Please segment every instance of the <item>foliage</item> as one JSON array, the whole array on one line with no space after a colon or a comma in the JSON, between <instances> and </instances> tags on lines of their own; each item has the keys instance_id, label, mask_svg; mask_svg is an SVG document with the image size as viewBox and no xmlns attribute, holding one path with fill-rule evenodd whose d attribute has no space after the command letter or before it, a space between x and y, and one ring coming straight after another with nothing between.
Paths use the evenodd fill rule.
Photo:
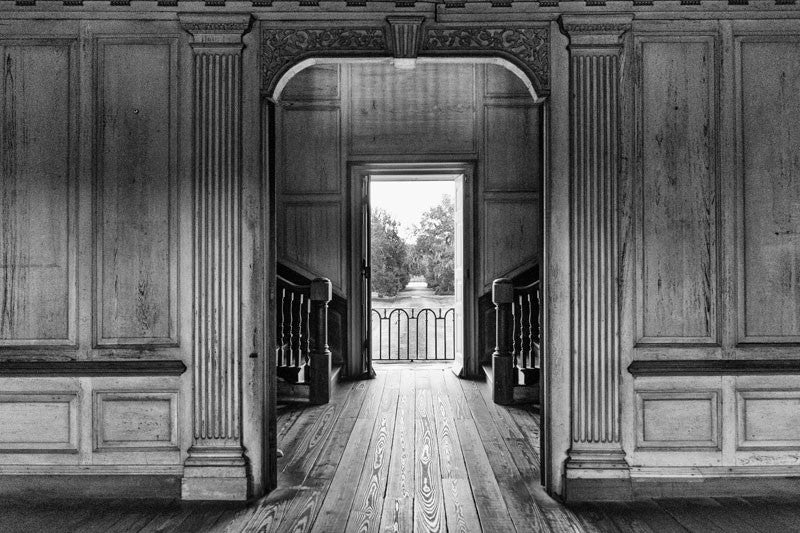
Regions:
<instances>
[{"instance_id":1,"label":"foliage","mask_svg":"<svg viewBox=\"0 0 800 533\"><path fill-rule=\"evenodd\" d=\"M389 214L381 209L374 209L371 214L371 282L372 290L377 292L380 297L393 297L406 286L410 279L409 260L409 255L406 244L399 235L398 230L399 223Z\"/></svg>"},{"instance_id":2,"label":"foliage","mask_svg":"<svg viewBox=\"0 0 800 533\"><path fill-rule=\"evenodd\" d=\"M452 197L448 195L443 195L441 202L424 213L417 229L411 268L412 274L424 276L429 288L433 288L437 295L454 294L454 206Z\"/></svg>"}]
</instances>

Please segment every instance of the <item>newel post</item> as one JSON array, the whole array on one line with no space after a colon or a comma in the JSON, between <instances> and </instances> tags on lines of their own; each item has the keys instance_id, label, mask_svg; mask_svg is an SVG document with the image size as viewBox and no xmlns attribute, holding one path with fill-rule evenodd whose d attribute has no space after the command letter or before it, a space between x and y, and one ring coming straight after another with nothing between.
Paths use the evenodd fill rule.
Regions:
<instances>
[{"instance_id":1,"label":"newel post","mask_svg":"<svg viewBox=\"0 0 800 533\"><path fill-rule=\"evenodd\" d=\"M507 405L513 402L514 375L513 360L513 318L512 314L513 286L511 281L501 277L493 282L492 291L492 300L495 305L496 319L496 345L492 356L493 382L493 402L503 405Z\"/></svg>"},{"instance_id":2,"label":"newel post","mask_svg":"<svg viewBox=\"0 0 800 533\"><path fill-rule=\"evenodd\" d=\"M310 403L315 404L324 404L329 402L330 398L331 354L327 341L328 329L328 304L332 298L332 286L331 281L325 278L318 278L311 281L310 292L312 325L310 359L311 370L310 377Z\"/></svg>"},{"instance_id":3,"label":"newel post","mask_svg":"<svg viewBox=\"0 0 800 533\"><path fill-rule=\"evenodd\" d=\"M242 37L250 26L250 14L180 14L182 28L192 35L193 67L193 159L194 177L193 248L193 415L192 442L184 467L182 498L189 500L245 500L248 495L248 467L242 437L242 275L242 147Z\"/></svg>"}]
</instances>

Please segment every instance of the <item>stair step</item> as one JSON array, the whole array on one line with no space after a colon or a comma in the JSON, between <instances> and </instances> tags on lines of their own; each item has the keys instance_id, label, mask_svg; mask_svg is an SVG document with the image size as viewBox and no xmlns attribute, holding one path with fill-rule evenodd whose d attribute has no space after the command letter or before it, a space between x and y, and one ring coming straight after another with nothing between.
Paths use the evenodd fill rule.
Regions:
<instances>
[{"instance_id":1,"label":"stair step","mask_svg":"<svg viewBox=\"0 0 800 533\"><path fill-rule=\"evenodd\" d=\"M285 402L305 401L309 398L310 390L309 382L303 381L293 383L278 379L277 382L277 399L278 403ZM337 388L342 367L342 365L333 365L331 372L331 396Z\"/></svg>"},{"instance_id":2,"label":"stair step","mask_svg":"<svg viewBox=\"0 0 800 533\"><path fill-rule=\"evenodd\" d=\"M513 394L514 402L522 404L529 403L539 404L539 380L540 372L538 368L532 369L527 369L519 370L518 382L514 387ZM490 387L494 384L492 364L484 364L482 366L487 382Z\"/></svg>"}]
</instances>

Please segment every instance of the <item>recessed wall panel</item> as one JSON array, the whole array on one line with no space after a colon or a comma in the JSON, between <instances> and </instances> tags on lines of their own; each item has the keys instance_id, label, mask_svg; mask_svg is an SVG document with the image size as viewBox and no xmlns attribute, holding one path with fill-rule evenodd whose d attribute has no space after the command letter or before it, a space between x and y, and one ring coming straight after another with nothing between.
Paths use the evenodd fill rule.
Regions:
<instances>
[{"instance_id":1,"label":"recessed wall panel","mask_svg":"<svg viewBox=\"0 0 800 533\"><path fill-rule=\"evenodd\" d=\"M0 397L0 453L38 453L77 452L78 442L78 414L77 393L43 393L2 393Z\"/></svg>"},{"instance_id":2,"label":"recessed wall panel","mask_svg":"<svg viewBox=\"0 0 800 533\"><path fill-rule=\"evenodd\" d=\"M280 191L286 194L314 194L339 193L341 186L340 171L340 111L338 107L326 106L302 106L283 109L281 113L282 132L281 155L284 169L279 177L281 181Z\"/></svg>"},{"instance_id":3,"label":"recessed wall panel","mask_svg":"<svg viewBox=\"0 0 800 533\"><path fill-rule=\"evenodd\" d=\"M351 99L350 154L411 154L470 153L476 150L475 135L476 115L475 94L475 66L466 64L418 64L415 69L401 70L389 65L363 65L351 64Z\"/></svg>"},{"instance_id":4,"label":"recessed wall panel","mask_svg":"<svg viewBox=\"0 0 800 533\"><path fill-rule=\"evenodd\" d=\"M340 288L344 285L342 267L344 255L347 251L343 249L340 229L343 223L340 202L299 202L284 204L282 211L282 218L279 222L281 231L278 237L278 255L284 260L305 270L330 279L335 287Z\"/></svg>"},{"instance_id":5,"label":"recessed wall panel","mask_svg":"<svg viewBox=\"0 0 800 533\"><path fill-rule=\"evenodd\" d=\"M783 391L767 390L744 390L737 392L738 444L740 448L769 448L800 447L800 391L796 390Z\"/></svg>"},{"instance_id":6,"label":"recessed wall panel","mask_svg":"<svg viewBox=\"0 0 800 533\"><path fill-rule=\"evenodd\" d=\"M146 42L102 40L98 41L98 91L97 95L98 137L95 228L97 252L96 292L97 302L96 344L100 346L153 345L174 345L177 341L177 255L176 102L177 70L174 41L151 39Z\"/></svg>"},{"instance_id":7,"label":"recessed wall panel","mask_svg":"<svg viewBox=\"0 0 800 533\"><path fill-rule=\"evenodd\" d=\"M641 205L638 308L638 343L717 343L717 205L715 109L715 65L714 42L711 37L676 40L669 38L639 42L641 73L637 110L640 132Z\"/></svg>"},{"instance_id":8,"label":"recessed wall panel","mask_svg":"<svg viewBox=\"0 0 800 533\"><path fill-rule=\"evenodd\" d=\"M497 278L510 275L517 269L537 259L537 254L540 249L539 237L540 233L539 223L538 196L530 195L526 198L519 197L488 199L484 202L484 217L482 241L486 245L482 248L483 282L484 286L490 285Z\"/></svg>"},{"instance_id":9,"label":"recessed wall panel","mask_svg":"<svg viewBox=\"0 0 800 533\"><path fill-rule=\"evenodd\" d=\"M719 408L717 391L640 391L636 393L637 403L637 448L719 448Z\"/></svg>"},{"instance_id":10,"label":"recessed wall panel","mask_svg":"<svg viewBox=\"0 0 800 533\"><path fill-rule=\"evenodd\" d=\"M742 228L744 261L740 297L740 340L756 342L800 342L800 157L800 129L800 39L778 41L743 40L740 44L740 106L743 223Z\"/></svg>"},{"instance_id":11,"label":"recessed wall panel","mask_svg":"<svg viewBox=\"0 0 800 533\"><path fill-rule=\"evenodd\" d=\"M540 107L529 105L486 105L484 117L485 129L485 191L534 191L540 188L541 174Z\"/></svg>"},{"instance_id":12,"label":"recessed wall panel","mask_svg":"<svg viewBox=\"0 0 800 533\"><path fill-rule=\"evenodd\" d=\"M95 393L93 422L95 437L95 449L100 451L162 448L160 449L177 449L178 442L177 429L177 403L178 393L171 391L158 392L148 391L101 391Z\"/></svg>"},{"instance_id":13,"label":"recessed wall panel","mask_svg":"<svg viewBox=\"0 0 800 533\"><path fill-rule=\"evenodd\" d=\"M9 347L74 345L76 341L76 305L75 164L75 112L77 105L75 94L71 42L32 40L28 42L4 45L0 41L0 135L2 142L0 149L0 346Z\"/></svg>"}]
</instances>

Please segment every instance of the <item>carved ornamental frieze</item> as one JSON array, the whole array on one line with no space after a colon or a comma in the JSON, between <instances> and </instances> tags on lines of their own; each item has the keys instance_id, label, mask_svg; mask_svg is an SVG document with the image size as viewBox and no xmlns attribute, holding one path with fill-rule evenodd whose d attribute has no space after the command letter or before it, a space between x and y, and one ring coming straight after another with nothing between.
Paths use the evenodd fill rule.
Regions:
<instances>
[{"instance_id":1,"label":"carved ornamental frieze","mask_svg":"<svg viewBox=\"0 0 800 533\"><path fill-rule=\"evenodd\" d=\"M272 27L266 22L261 31L261 59L262 89L267 95L273 92L281 76L294 65L305 59L315 57L333 57L364 56L406 58L420 56L493 56L508 59L529 76L536 91L543 96L550 89L549 30L548 26L457 26L426 23L424 17L390 17L384 26L342 28L338 27L298 28Z\"/></svg>"},{"instance_id":2,"label":"carved ornamental frieze","mask_svg":"<svg viewBox=\"0 0 800 533\"><path fill-rule=\"evenodd\" d=\"M515 58L531 78L538 92L547 92L549 88L549 29L545 27L533 28L495 28L473 27L466 28L432 27L427 30L423 44L423 50L433 53L451 54L457 52L462 53L466 52L482 55L489 53L497 53Z\"/></svg>"}]
</instances>

